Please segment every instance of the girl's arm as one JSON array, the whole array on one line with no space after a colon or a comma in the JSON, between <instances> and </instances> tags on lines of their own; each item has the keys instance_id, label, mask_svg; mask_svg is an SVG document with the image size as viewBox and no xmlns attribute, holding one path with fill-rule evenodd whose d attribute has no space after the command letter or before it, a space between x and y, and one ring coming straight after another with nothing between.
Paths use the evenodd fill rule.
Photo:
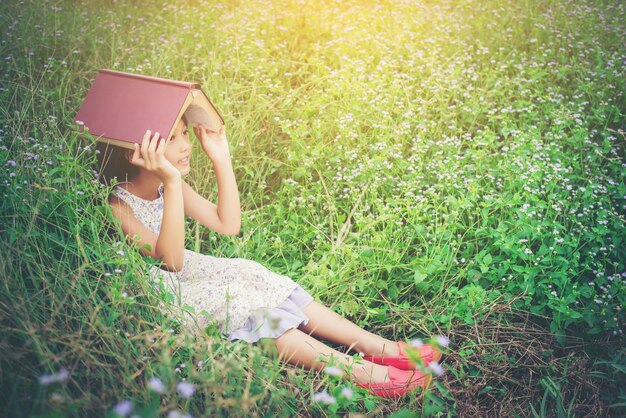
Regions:
<instances>
[{"instance_id":1,"label":"girl's arm","mask_svg":"<svg viewBox=\"0 0 626 418\"><path fill-rule=\"evenodd\" d=\"M184 207L182 189L182 179L180 175L177 177L164 181L164 203L161 227L157 241L155 245L155 252L158 258L162 259L169 271L179 271L183 269L184 255L185 224L184 215Z\"/></svg>"},{"instance_id":2,"label":"girl's arm","mask_svg":"<svg viewBox=\"0 0 626 418\"><path fill-rule=\"evenodd\" d=\"M120 199L112 199L113 214L122 221L122 229L125 235L133 240L143 248L147 243L151 249L143 251L155 259L160 259L169 271L179 271L183 269L184 255L184 240L185 236L184 207L182 191L182 177L180 173L164 156L167 145L164 141L159 141L159 134L155 133L151 139L151 131L146 131L140 148L137 143L130 163L155 174L161 179L164 185L164 203L161 226L158 236L150 231L138 221L128 206L122 203Z\"/></svg>"},{"instance_id":3,"label":"girl's arm","mask_svg":"<svg viewBox=\"0 0 626 418\"><path fill-rule=\"evenodd\" d=\"M218 189L218 205L217 210L223 225L227 225L232 235L236 235L240 231L241 217L239 194L232 165L230 155L220 159L213 159L214 170L216 174Z\"/></svg>"},{"instance_id":4,"label":"girl's arm","mask_svg":"<svg viewBox=\"0 0 626 418\"><path fill-rule=\"evenodd\" d=\"M220 132L211 131L202 124L194 128L196 135L201 141L203 149L212 162L215 170L218 189L218 205L213 204L194 191L187 183L183 182L183 191L186 214L209 228L226 235L235 235L240 231L241 213L239 195L223 125Z\"/></svg>"},{"instance_id":5,"label":"girl's arm","mask_svg":"<svg viewBox=\"0 0 626 418\"><path fill-rule=\"evenodd\" d=\"M121 221L121 228L124 235L130 240L139 246L142 253L156 259L155 247L158 237L139 221L136 218L131 207L123 200L115 195L111 194L108 199L114 217Z\"/></svg>"},{"instance_id":6,"label":"girl's arm","mask_svg":"<svg viewBox=\"0 0 626 418\"><path fill-rule=\"evenodd\" d=\"M125 202L117 196L111 195L109 198L109 203L112 209L113 216L121 221L121 228L124 235L137 245L143 254L151 257L156 260L160 259L165 265L168 270L175 271L182 269L182 262L184 254L184 247L179 254L180 261L176 262L173 258L168 256L170 253L159 243L159 240L166 242L166 234L163 233L163 224L160 235L156 235L151 231L136 218L131 207ZM174 253L179 252L175 249Z\"/></svg>"}]
</instances>

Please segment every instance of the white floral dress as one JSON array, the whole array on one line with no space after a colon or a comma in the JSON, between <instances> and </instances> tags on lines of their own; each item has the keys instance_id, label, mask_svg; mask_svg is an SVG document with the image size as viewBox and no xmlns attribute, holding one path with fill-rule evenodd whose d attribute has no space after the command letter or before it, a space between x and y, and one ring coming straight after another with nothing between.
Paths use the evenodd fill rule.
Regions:
<instances>
[{"instance_id":1,"label":"white floral dress","mask_svg":"<svg viewBox=\"0 0 626 418\"><path fill-rule=\"evenodd\" d=\"M252 342L264 337L277 338L287 330L308 322L308 318L302 309L312 301L313 297L287 276L274 273L256 261L239 258L220 258L202 254L186 249L182 271L171 272L152 266L150 270L154 280L164 280L169 290L175 295L176 305L180 308L187 306L193 308L193 312L181 309L179 313L188 312L182 317L186 327L198 329L215 322L219 329L232 341L240 339ZM161 183L158 199L152 200L141 199L123 188L116 185L113 193L129 205L137 219L151 231L158 235L162 222L164 188Z\"/></svg>"}]
</instances>

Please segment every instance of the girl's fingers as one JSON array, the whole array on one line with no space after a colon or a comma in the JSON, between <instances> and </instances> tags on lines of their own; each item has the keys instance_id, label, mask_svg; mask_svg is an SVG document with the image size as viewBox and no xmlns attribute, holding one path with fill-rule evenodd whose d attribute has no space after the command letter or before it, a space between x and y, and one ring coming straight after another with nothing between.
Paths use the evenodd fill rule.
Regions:
<instances>
[{"instance_id":1,"label":"girl's fingers","mask_svg":"<svg viewBox=\"0 0 626 418\"><path fill-rule=\"evenodd\" d=\"M159 142L159 133L155 132L150 141L147 152L147 159L149 160L148 165L149 163L149 169L155 167L156 161L156 152L155 152Z\"/></svg>"},{"instance_id":2,"label":"girl's fingers","mask_svg":"<svg viewBox=\"0 0 626 418\"><path fill-rule=\"evenodd\" d=\"M156 154L163 155L167 146L168 142L165 137L163 137L159 140L159 144L157 146Z\"/></svg>"},{"instance_id":3,"label":"girl's fingers","mask_svg":"<svg viewBox=\"0 0 626 418\"><path fill-rule=\"evenodd\" d=\"M149 151L156 151L157 145L158 147L159 137L159 133L157 132L155 132L154 136L151 138L149 146Z\"/></svg>"},{"instance_id":4,"label":"girl's fingers","mask_svg":"<svg viewBox=\"0 0 626 418\"><path fill-rule=\"evenodd\" d=\"M146 159L148 152L148 148L150 140L151 133L150 129L149 131L148 129L144 135L141 146L141 155Z\"/></svg>"},{"instance_id":5,"label":"girl's fingers","mask_svg":"<svg viewBox=\"0 0 626 418\"><path fill-rule=\"evenodd\" d=\"M151 170L154 165L152 151L154 139L153 139L157 134L152 135L151 131L147 130L147 137L144 136L144 143L142 143L142 155L145 162L145 168Z\"/></svg>"}]
</instances>

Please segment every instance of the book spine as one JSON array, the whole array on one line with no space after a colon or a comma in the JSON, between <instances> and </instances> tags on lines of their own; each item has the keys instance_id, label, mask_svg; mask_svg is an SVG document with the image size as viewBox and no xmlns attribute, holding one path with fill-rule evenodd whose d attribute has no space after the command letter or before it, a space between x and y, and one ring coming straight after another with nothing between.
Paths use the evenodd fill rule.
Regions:
<instances>
[{"instance_id":1,"label":"book spine","mask_svg":"<svg viewBox=\"0 0 626 418\"><path fill-rule=\"evenodd\" d=\"M157 82L170 85L175 85L187 88L200 88L199 83L187 82L160 78L142 75L122 72L108 69L100 70L100 73L107 73L113 75L132 78L140 79L153 82Z\"/></svg>"}]
</instances>

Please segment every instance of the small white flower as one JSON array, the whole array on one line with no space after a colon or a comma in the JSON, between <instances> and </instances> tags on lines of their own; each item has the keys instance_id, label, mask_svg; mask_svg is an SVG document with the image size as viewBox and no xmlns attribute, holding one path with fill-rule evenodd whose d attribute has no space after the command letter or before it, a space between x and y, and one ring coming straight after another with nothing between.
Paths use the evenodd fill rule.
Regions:
<instances>
[{"instance_id":1,"label":"small white flower","mask_svg":"<svg viewBox=\"0 0 626 418\"><path fill-rule=\"evenodd\" d=\"M437 376L442 376L444 372L444 371L443 367L438 363L439 362L433 361L426 367Z\"/></svg>"},{"instance_id":2,"label":"small white flower","mask_svg":"<svg viewBox=\"0 0 626 418\"><path fill-rule=\"evenodd\" d=\"M58 373L45 375L39 377L38 380L41 385L47 385L53 383L59 382L64 383L69 379L69 371L66 369L60 369Z\"/></svg>"},{"instance_id":3,"label":"small white flower","mask_svg":"<svg viewBox=\"0 0 626 418\"><path fill-rule=\"evenodd\" d=\"M64 401L65 399L61 393L57 392L53 392L51 395L50 399L52 402L56 402L59 403Z\"/></svg>"},{"instance_id":4,"label":"small white flower","mask_svg":"<svg viewBox=\"0 0 626 418\"><path fill-rule=\"evenodd\" d=\"M57 379L58 377L59 381L66 381L69 377L70 374L68 370L66 369L61 369L57 374Z\"/></svg>"},{"instance_id":5,"label":"small white flower","mask_svg":"<svg viewBox=\"0 0 626 418\"><path fill-rule=\"evenodd\" d=\"M120 416L125 417L129 415L132 410L133 406L132 402L128 400L125 400L120 402L113 408L113 412Z\"/></svg>"},{"instance_id":6,"label":"small white flower","mask_svg":"<svg viewBox=\"0 0 626 418\"><path fill-rule=\"evenodd\" d=\"M533 253L531 249L529 248L527 248L524 250L525 254L531 254Z\"/></svg>"},{"instance_id":7,"label":"small white flower","mask_svg":"<svg viewBox=\"0 0 626 418\"><path fill-rule=\"evenodd\" d=\"M41 385L47 385L55 382L56 380L54 377L54 375L46 374L48 375L43 375L38 377L38 380Z\"/></svg>"},{"instance_id":8,"label":"small white flower","mask_svg":"<svg viewBox=\"0 0 626 418\"><path fill-rule=\"evenodd\" d=\"M415 339L413 339L410 344L414 347L418 349L422 347L424 344L422 340L417 338Z\"/></svg>"},{"instance_id":9,"label":"small white flower","mask_svg":"<svg viewBox=\"0 0 626 418\"><path fill-rule=\"evenodd\" d=\"M122 250L118 250L116 253L119 255L124 256L125 252Z\"/></svg>"},{"instance_id":10,"label":"small white flower","mask_svg":"<svg viewBox=\"0 0 626 418\"><path fill-rule=\"evenodd\" d=\"M329 366L324 369L324 372L329 375L337 377L341 377L343 374L342 370L339 367L335 366Z\"/></svg>"},{"instance_id":11,"label":"small white flower","mask_svg":"<svg viewBox=\"0 0 626 418\"><path fill-rule=\"evenodd\" d=\"M442 347L448 347L450 341L448 337L442 335L438 335L437 337L436 335L436 343Z\"/></svg>"},{"instance_id":12,"label":"small white flower","mask_svg":"<svg viewBox=\"0 0 626 418\"><path fill-rule=\"evenodd\" d=\"M153 377L149 379L148 384L150 389L156 392L161 394L165 393L166 389L164 384L163 383L160 379L156 377Z\"/></svg>"},{"instance_id":13,"label":"small white flower","mask_svg":"<svg viewBox=\"0 0 626 418\"><path fill-rule=\"evenodd\" d=\"M316 402L327 404L332 404L336 402L334 398L328 392L324 390L325 391L318 392L313 395L313 401Z\"/></svg>"},{"instance_id":14,"label":"small white flower","mask_svg":"<svg viewBox=\"0 0 626 418\"><path fill-rule=\"evenodd\" d=\"M341 392L341 393L346 399L351 400L353 396L353 392L351 388L347 387L344 387Z\"/></svg>"},{"instance_id":15,"label":"small white flower","mask_svg":"<svg viewBox=\"0 0 626 418\"><path fill-rule=\"evenodd\" d=\"M180 395L185 398L190 398L195 392L195 388L193 384L186 382L179 382L177 385L177 390Z\"/></svg>"}]
</instances>

